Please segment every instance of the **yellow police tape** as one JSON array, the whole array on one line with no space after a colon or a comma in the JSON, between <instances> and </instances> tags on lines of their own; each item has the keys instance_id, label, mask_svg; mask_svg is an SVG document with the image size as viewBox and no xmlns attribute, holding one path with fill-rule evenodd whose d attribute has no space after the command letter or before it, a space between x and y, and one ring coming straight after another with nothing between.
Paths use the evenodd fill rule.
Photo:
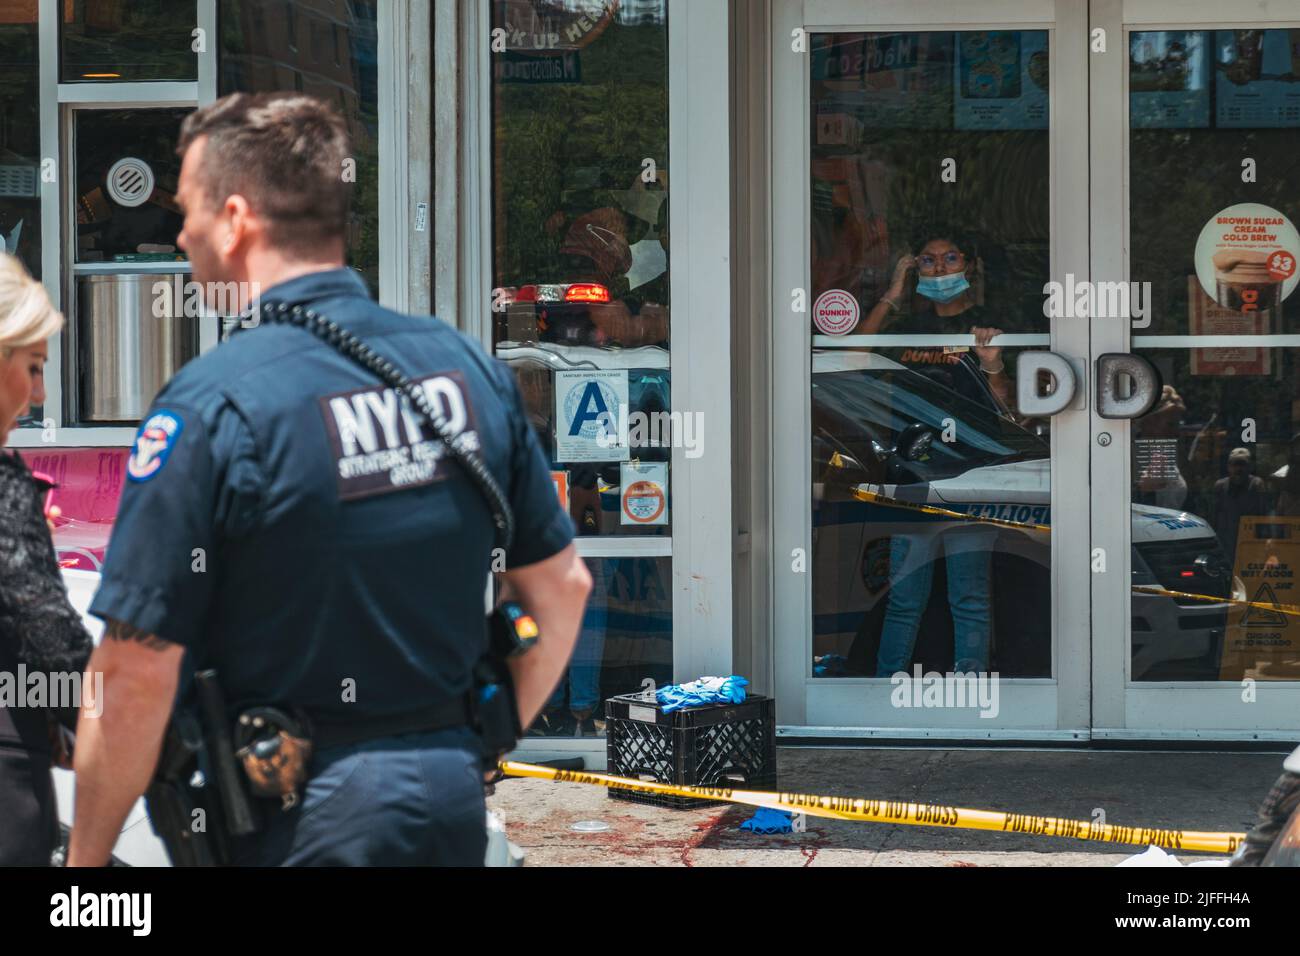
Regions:
<instances>
[{"instance_id":1,"label":"yellow police tape","mask_svg":"<svg viewBox=\"0 0 1300 956\"><path fill-rule=\"evenodd\" d=\"M854 487L851 493L854 498L863 502L912 511L922 514L938 516L994 526L1041 532L1051 532L1051 526L969 514L927 503L911 502L891 497L859 485Z\"/></svg>"},{"instance_id":2,"label":"yellow police tape","mask_svg":"<svg viewBox=\"0 0 1300 956\"><path fill-rule=\"evenodd\" d=\"M499 765L506 775L597 785L606 787L722 801L801 813L812 816L856 821L998 831L1140 846L1154 845L1167 849L1215 853L1233 853L1246 834L1242 833L1151 829L1012 813L910 803L786 793L774 793L723 788L690 787L635 780L607 774L564 770L505 760Z\"/></svg>"},{"instance_id":3,"label":"yellow police tape","mask_svg":"<svg viewBox=\"0 0 1300 956\"><path fill-rule=\"evenodd\" d=\"M1232 606L1256 608L1267 611L1292 616L1300 616L1300 607L1259 601L1255 601L1172 590L1155 585L1131 585L1132 592L1232 605Z\"/></svg>"}]
</instances>

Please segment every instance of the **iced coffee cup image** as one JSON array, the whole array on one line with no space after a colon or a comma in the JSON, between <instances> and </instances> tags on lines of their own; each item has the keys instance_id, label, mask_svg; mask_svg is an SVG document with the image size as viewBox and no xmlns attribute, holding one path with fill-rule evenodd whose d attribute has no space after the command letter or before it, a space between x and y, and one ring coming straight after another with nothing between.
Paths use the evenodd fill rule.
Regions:
<instances>
[{"instance_id":1,"label":"iced coffee cup image","mask_svg":"<svg viewBox=\"0 0 1300 956\"><path fill-rule=\"evenodd\" d=\"M1281 318L1282 280L1272 277L1268 267L1268 260L1276 250L1252 250L1224 250L1213 255L1215 286L1215 300L1225 308L1244 313L1266 313Z\"/></svg>"},{"instance_id":2,"label":"iced coffee cup image","mask_svg":"<svg viewBox=\"0 0 1300 956\"><path fill-rule=\"evenodd\" d=\"M1300 252L1300 233L1289 217L1273 207L1258 203L1237 203L1219 210L1207 219L1196 241L1193 258L1197 281L1206 298L1219 305L1224 323L1236 323L1234 334L1286 334L1290 331L1282 304L1300 284L1297 256ZM1209 334L1206 321L1196 318L1192 309L1188 316L1186 328L1193 334ZM1166 324L1176 329L1181 322L1171 317Z\"/></svg>"}]
</instances>

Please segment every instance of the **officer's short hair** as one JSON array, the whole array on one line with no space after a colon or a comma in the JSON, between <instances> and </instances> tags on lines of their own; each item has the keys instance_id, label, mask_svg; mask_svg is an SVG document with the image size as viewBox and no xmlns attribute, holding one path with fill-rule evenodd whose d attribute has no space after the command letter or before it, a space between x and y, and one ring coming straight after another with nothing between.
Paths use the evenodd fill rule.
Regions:
<instances>
[{"instance_id":1,"label":"officer's short hair","mask_svg":"<svg viewBox=\"0 0 1300 956\"><path fill-rule=\"evenodd\" d=\"M230 195L241 194L267 223L270 239L278 246L294 252L312 252L325 242L344 237L354 177L347 174L351 151L347 128L341 116L325 101L300 93L279 92L252 94L235 92L189 115L182 124L177 154L182 157L197 138L208 137L199 173L208 201L218 208Z\"/></svg>"},{"instance_id":2,"label":"officer's short hair","mask_svg":"<svg viewBox=\"0 0 1300 956\"><path fill-rule=\"evenodd\" d=\"M11 255L0 252L0 358L8 358L15 349L36 345L60 330L63 324L63 317L53 306L43 285L31 277L20 261Z\"/></svg>"}]
</instances>

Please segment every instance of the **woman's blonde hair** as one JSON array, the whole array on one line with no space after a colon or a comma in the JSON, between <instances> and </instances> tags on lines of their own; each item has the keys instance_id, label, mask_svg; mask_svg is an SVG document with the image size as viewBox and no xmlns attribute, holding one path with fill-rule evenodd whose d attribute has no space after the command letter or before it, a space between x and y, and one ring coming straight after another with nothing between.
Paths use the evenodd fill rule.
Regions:
<instances>
[{"instance_id":1,"label":"woman's blonde hair","mask_svg":"<svg viewBox=\"0 0 1300 956\"><path fill-rule=\"evenodd\" d=\"M32 278L18 259L0 251L0 358L8 358L15 349L30 346L47 339L62 327L64 318L53 306L43 285Z\"/></svg>"}]
</instances>

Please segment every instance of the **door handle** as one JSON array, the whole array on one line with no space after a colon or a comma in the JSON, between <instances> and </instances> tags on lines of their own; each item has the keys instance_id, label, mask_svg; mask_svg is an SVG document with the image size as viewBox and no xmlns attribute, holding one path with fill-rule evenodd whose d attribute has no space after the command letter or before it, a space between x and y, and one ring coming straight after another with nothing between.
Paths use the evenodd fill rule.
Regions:
<instances>
[{"instance_id":1,"label":"door handle","mask_svg":"<svg viewBox=\"0 0 1300 956\"><path fill-rule=\"evenodd\" d=\"M1043 417L1055 415L1070 406L1074 399L1078 385L1074 367L1066 357L1052 351L1029 351L1020 353L1016 358L1017 407L1020 414L1032 417ZM1041 373L1046 373L1051 379L1050 389L1046 392L1041 389Z\"/></svg>"},{"instance_id":2,"label":"door handle","mask_svg":"<svg viewBox=\"0 0 1300 956\"><path fill-rule=\"evenodd\" d=\"M1108 419L1132 419L1144 415L1154 407L1162 391L1162 380L1158 370L1148 359L1129 353L1107 353L1098 357L1096 364L1096 408L1099 416ZM1121 378L1126 378L1132 383L1127 396L1121 395Z\"/></svg>"}]
</instances>

